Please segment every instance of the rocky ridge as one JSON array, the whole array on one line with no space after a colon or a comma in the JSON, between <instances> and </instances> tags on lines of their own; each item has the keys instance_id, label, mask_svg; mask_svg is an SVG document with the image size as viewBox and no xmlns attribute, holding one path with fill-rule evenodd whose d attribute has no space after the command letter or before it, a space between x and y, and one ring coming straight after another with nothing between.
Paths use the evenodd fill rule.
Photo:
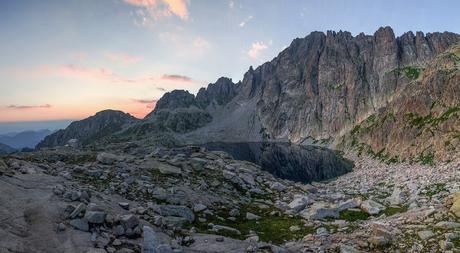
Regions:
<instances>
[{"instance_id":1,"label":"rocky ridge","mask_svg":"<svg viewBox=\"0 0 460 253\"><path fill-rule=\"evenodd\" d=\"M95 115L83 120L71 123L66 129L60 130L48 136L36 146L40 148L59 146L64 146L71 140L77 140L83 145L92 143L96 141L109 136L121 130L128 125L129 125L139 120L124 112L112 110L105 110L95 114Z\"/></svg>"}]
</instances>

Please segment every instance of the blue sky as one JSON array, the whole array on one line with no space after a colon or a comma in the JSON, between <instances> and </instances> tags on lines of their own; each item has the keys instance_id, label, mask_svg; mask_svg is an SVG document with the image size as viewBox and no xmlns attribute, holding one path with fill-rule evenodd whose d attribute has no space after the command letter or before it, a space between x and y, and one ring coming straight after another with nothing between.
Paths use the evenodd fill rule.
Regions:
<instances>
[{"instance_id":1,"label":"blue sky","mask_svg":"<svg viewBox=\"0 0 460 253\"><path fill-rule=\"evenodd\" d=\"M361 32L371 34L381 26L392 26L397 36L408 30L429 32L438 31L448 31L460 33L460 1L410 1L344 0L200 0L68 0L22 0L18 1L0 1L0 121L18 121L72 119L81 119L106 108L119 109L140 117L151 111L155 102L164 92L176 89L185 89L193 92L222 76L227 76L238 82L250 65L255 67L274 57L296 37L304 37L313 31L346 30L355 35Z\"/></svg>"}]
</instances>

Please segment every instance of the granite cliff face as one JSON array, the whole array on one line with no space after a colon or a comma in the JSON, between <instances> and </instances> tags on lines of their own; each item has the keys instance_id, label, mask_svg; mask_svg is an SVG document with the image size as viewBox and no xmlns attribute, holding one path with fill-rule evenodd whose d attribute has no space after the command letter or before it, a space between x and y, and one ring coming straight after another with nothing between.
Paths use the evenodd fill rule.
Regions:
<instances>
[{"instance_id":1,"label":"granite cliff face","mask_svg":"<svg viewBox=\"0 0 460 253\"><path fill-rule=\"evenodd\" d=\"M37 146L37 148L60 146L66 145L68 141L72 139L76 139L83 144L86 144L110 135L118 131L122 130L124 126L131 124L139 120L128 114L118 111L110 110L106 110L97 113L95 115L83 120L71 123L66 129L58 131L48 136L41 142Z\"/></svg>"},{"instance_id":2,"label":"granite cliff face","mask_svg":"<svg viewBox=\"0 0 460 253\"><path fill-rule=\"evenodd\" d=\"M394 100L374 114L355 126L351 132L343 138L342 149L351 147L385 161L389 162L406 160L417 161L427 164L431 164L436 160L448 160L454 158L453 156L459 152L460 130L460 45L456 45L438 56L428 63L424 69L420 71L419 77L407 85Z\"/></svg>"}]
</instances>

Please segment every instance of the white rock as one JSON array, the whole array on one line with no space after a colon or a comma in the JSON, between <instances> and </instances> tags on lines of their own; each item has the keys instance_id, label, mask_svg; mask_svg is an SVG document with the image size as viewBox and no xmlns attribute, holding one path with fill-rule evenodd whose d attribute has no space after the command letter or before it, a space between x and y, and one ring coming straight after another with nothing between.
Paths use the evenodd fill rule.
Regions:
<instances>
[{"instance_id":1,"label":"white rock","mask_svg":"<svg viewBox=\"0 0 460 253\"><path fill-rule=\"evenodd\" d=\"M296 195L298 196L295 196L294 200L289 203L288 205L290 209L296 212L298 212L304 209L309 202L309 200L307 196L302 196Z\"/></svg>"},{"instance_id":2,"label":"white rock","mask_svg":"<svg viewBox=\"0 0 460 253\"><path fill-rule=\"evenodd\" d=\"M385 209L385 206L382 205L375 201L371 200L364 200L361 205L361 209L365 212L371 215L375 215L379 213Z\"/></svg>"}]
</instances>

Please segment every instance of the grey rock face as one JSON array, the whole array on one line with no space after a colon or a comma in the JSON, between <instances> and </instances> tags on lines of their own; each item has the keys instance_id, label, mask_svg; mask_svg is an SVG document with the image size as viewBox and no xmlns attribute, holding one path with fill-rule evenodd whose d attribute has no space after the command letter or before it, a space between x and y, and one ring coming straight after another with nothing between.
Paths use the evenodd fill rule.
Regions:
<instances>
[{"instance_id":1,"label":"grey rock face","mask_svg":"<svg viewBox=\"0 0 460 253\"><path fill-rule=\"evenodd\" d=\"M214 83L209 84L207 88L201 88L196 96L196 100L199 105L204 108L213 102L217 103L219 105L224 105L231 101L237 94L239 86L239 84L234 84L230 78L221 77Z\"/></svg>"},{"instance_id":2,"label":"grey rock face","mask_svg":"<svg viewBox=\"0 0 460 253\"><path fill-rule=\"evenodd\" d=\"M144 226L143 229L143 239L142 248L144 253L172 253L173 251L170 245L162 243L156 232L154 232L152 228L148 226Z\"/></svg>"},{"instance_id":3,"label":"grey rock face","mask_svg":"<svg viewBox=\"0 0 460 253\"><path fill-rule=\"evenodd\" d=\"M182 90L176 90L165 94L159 101L158 101L154 110L146 116L144 122L134 127L144 129L149 127L151 132L152 129L164 131L171 131L177 133L185 133L200 127L202 127L211 121L212 117L209 113L201 108L194 95Z\"/></svg>"},{"instance_id":4,"label":"grey rock face","mask_svg":"<svg viewBox=\"0 0 460 253\"><path fill-rule=\"evenodd\" d=\"M191 209L185 206L165 205L155 205L153 208L154 211L163 216L167 216L180 217L184 218L190 222L192 222L195 220L195 216Z\"/></svg>"}]
</instances>

